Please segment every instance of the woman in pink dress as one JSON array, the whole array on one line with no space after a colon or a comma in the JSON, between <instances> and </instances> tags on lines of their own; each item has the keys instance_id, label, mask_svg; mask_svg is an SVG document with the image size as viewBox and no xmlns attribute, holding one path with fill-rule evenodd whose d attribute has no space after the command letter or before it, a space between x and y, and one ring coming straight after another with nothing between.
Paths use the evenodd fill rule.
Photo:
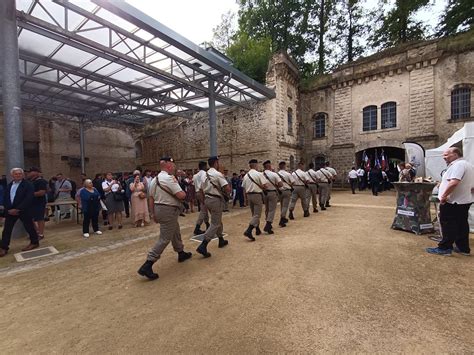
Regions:
<instances>
[{"instance_id":1,"label":"woman in pink dress","mask_svg":"<svg viewBox=\"0 0 474 355\"><path fill-rule=\"evenodd\" d=\"M147 203L146 193L146 189L144 184L140 178L140 174L134 173L134 181L130 184L131 198L132 213L134 218L134 222L136 227L144 227L145 223L149 223L149 215Z\"/></svg>"}]
</instances>

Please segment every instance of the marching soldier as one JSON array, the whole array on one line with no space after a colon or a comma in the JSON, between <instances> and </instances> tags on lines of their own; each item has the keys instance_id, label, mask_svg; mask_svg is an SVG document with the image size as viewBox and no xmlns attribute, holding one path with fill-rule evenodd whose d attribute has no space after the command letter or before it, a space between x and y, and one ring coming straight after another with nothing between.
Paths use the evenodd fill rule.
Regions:
<instances>
[{"instance_id":1,"label":"marching soldier","mask_svg":"<svg viewBox=\"0 0 474 355\"><path fill-rule=\"evenodd\" d=\"M310 162L309 167L309 168L307 172L308 177L310 178L309 183L309 191L310 193L308 197L308 207L310 199L312 199L313 210L314 214L318 212L317 206L318 202L317 200L318 186L318 180L316 175L316 171L314 169L314 164Z\"/></svg>"},{"instance_id":2,"label":"marching soldier","mask_svg":"<svg viewBox=\"0 0 474 355\"><path fill-rule=\"evenodd\" d=\"M319 203L321 210L326 210L326 206L328 195L329 190L329 186L331 179L332 175L327 171L324 169L324 165L321 165L317 171L316 172L316 176L318 180L319 192Z\"/></svg>"},{"instance_id":3,"label":"marching soldier","mask_svg":"<svg viewBox=\"0 0 474 355\"><path fill-rule=\"evenodd\" d=\"M280 200L281 216L279 223L279 227L286 227L286 223L288 223L288 219L286 218L291 197L293 190L294 177L290 173L286 171L286 164L283 160L279 164L279 170L277 174L281 179L282 183Z\"/></svg>"},{"instance_id":4,"label":"marching soldier","mask_svg":"<svg viewBox=\"0 0 474 355\"><path fill-rule=\"evenodd\" d=\"M252 234L252 230L256 228L256 236L261 234L259 227L260 218L264 199L264 193L267 188L268 183L265 178L264 175L256 170L258 162L255 158L249 161L250 169L244 177L243 182L243 187L247 195L247 199L252 213L252 218L248 227L244 234L248 238L252 241L256 241Z\"/></svg>"},{"instance_id":5,"label":"marching soldier","mask_svg":"<svg viewBox=\"0 0 474 355\"><path fill-rule=\"evenodd\" d=\"M196 224L195 229L193 233L195 235L199 235L205 233L199 228L203 222L206 224L206 229L208 229L210 225L209 222L209 216L207 208L205 205L205 201L204 194L202 190L202 182L205 180L206 176L207 162L203 161L198 163L199 172L193 176L193 181L195 188L196 194L196 198L199 202L200 206L200 210Z\"/></svg>"},{"instance_id":6,"label":"marching soldier","mask_svg":"<svg viewBox=\"0 0 474 355\"><path fill-rule=\"evenodd\" d=\"M309 191L309 185L308 187L309 178L304 170L304 165L301 161L298 165L298 169L292 174L294 178L295 182L293 184L294 191L292 193L289 209L289 219L293 221L294 217L293 213L297 200L300 199L301 203L304 213L304 217L309 217L308 195Z\"/></svg>"},{"instance_id":7,"label":"marching soldier","mask_svg":"<svg viewBox=\"0 0 474 355\"><path fill-rule=\"evenodd\" d=\"M192 257L192 253L183 251L184 247L182 242L178 218L183 209L182 201L184 201L186 194L181 188L177 180L173 175L176 169L173 159L169 157L164 157L160 159L160 172L158 176L153 179L149 186L149 209L152 213L154 221L160 224L160 234L159 239L152 249L148 253L146 261L138 270L138 274L146 277L151 280L159 279L159 275L153 272L152 266L160 257L164 250L171 241L173 248L178 254L178 262L182 262Z\"/></svg>"},{"instance_id":8,"label":"marching soldier","mask_svg":"<svg viewBox=\"0 0 474 355\"><path fill-rule=\"evenodd\" d=\"M329 202L330 202L331 195L333 184L335 181L337 174L336 170L334 168L330 167L330 163L326 161L325 166L325 170L329 172L331 175L331 180L329 186L328 194L328 198L326 203L326 207L331 207Z\"/></svg>"},{"instance_id":9,"label":"marching soldier","mask_svg":"<svg viewBox=\"0 0 474 355\"><path fill-rule=\"evenodd\" d=\"M223 233L222 214L228 201L231 190L231 185L228 183L223 174L218 171L219 167L219 159L216 155L208 159L209 169L206 173L206 177L202 184L202 189L205 196L205 204L211 216L211 224L204 234L204 240L196 250L206 258L212 256L207 250L207 246L214 236L217 236L219 240L218 247L222 248L228 245L228 241L223 238Z\"/></svg>"},{"instance_id":10,"label":"marching soldier","mask_svg":"<svg viewBox=\"0 0 474 355\"><path fill-rule=\"evenodd\" d=\"M263 163L264 170L263 174L266 179L269 183L266 190L267 194L264 196L265 212L266 224L263 230L270 234L274 234L272 229L272 225L274 218L279 197L281 193L280 188L283 185L281 179L278 174L272 171L271 161L269 159Z\"/></svg>"}]
</instances>

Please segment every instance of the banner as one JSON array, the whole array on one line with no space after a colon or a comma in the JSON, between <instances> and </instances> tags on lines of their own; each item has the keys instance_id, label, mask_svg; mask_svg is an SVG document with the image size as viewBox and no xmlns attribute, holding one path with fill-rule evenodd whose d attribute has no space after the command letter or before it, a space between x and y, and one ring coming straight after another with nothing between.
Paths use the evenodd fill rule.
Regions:
<instances>
[{"instance_id":1,"label":"banner","mask_svg":"<svg viewBox=\"0 0 474 355\"><path fill-rule=\"evenodd\" d=\"M425 177L425 150L420 144L412 142L403 142L404 147L406 151L406 163L410 163L414 167L416 171L416 176L420 176Z\"/></svg>"}]
</instances>

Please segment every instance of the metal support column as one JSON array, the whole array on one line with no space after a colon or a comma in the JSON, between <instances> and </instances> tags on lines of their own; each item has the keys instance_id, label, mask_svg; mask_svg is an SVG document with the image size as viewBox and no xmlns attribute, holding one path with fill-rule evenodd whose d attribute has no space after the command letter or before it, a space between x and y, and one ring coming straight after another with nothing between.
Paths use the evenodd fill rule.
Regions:
<instances>
[{"instance_id":1,"label":"metal support column","mask_svg":"<svg viewBox=\"0 0 474 355\"><path fill-rule=\"evenodd\" d=\"M215 96L215 89L213 80L209 80L208 84L209 90L209 123L210 135L209 139L210 145L210 156L217 156L217 126L216 119Z\"/></svg>"},{"instance_id":2,"label":"metal support column","mask_svg":"<svg viewBox=\"0 0 474 355\"><path fill-rule=\"evenodd\" d=\"M2 0L0 3L0 13L1 61L2 98L4 129L5 159L5 165L8 177L10 169L17 167L24 168L24 158L23 137L21 111L21 100L19 82L19 56L16 15L16 5L15 0Z\"/></svg>"},{"instance_id":3,"label":"metal support column","mask_svg":"<svg viewBox=\"0 0 474 355\"><path fill-rule=\"evenodd\" d=\"M83 118L80 118L79 124L80 142L80 149L81 169L81 173L84 174L85 174L85 149L84 130L84 122Z\"/></svg>"}]
</instances>

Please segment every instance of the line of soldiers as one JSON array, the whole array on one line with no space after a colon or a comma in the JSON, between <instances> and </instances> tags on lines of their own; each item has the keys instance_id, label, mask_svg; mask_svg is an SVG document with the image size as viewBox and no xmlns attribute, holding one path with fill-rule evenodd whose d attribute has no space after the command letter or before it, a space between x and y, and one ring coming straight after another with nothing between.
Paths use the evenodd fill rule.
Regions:
<instances>
[{"instance_id":1,"label":"line of soldiers","mask_svg":"<svg viewBox=\"0 0 474 355\"><path fill-rule=\"evenodd\" d=\"M274 234L273 223L278 202L280 202L281 214L279 226L284 228L290 220L295 220L293 212L299 198L306 218L309 214L309 205L312 198L313 212L318 212L318 191L319 193L319 205L322 211L331 206L329 202L332 183L336 179L337 172L327 163L315 170L313 163L305 172L303 162L298 163L298 169L292 173L288 172L284 161L280 162L278 171L273 171L271 161L267 160L263 164L263 172L258 171L258 161L253 159L249 161L249 170L242 181L252 215L248 228L244 231L244 236L255 242L255 238L252 233L255 228L256 236L262 233L259 226L263 208L265 205L265 224L263 231L269 234ZM160 161L160 172L151 182L149 192L149 211L155 222L160 224L160 237L148 254L146 260L137 273L153 281L159 277L152 269L153 264L159 259L166 246L171 242L174 250L178 255L178 262L183 262L192 257L192 253L184 251L178 219L183 210L183 202L186 196L175 177L176 167L171 157L162 157ZM230 244L223 236L222 214L229 200L231 189L229 182L220 171L219 158L214 156L208 159L209 170L206 170L206 162L199 162L199 171L193 178L197 198L201 206L194 230L194 235L202 234L203 240L196 250L200 254L206 258L211 256L207 249L208 244L214 237L218 237L218 247L222 248ZM200 229L203 222L206 226L205 232Z\"/></svg>"}]
</instances>

